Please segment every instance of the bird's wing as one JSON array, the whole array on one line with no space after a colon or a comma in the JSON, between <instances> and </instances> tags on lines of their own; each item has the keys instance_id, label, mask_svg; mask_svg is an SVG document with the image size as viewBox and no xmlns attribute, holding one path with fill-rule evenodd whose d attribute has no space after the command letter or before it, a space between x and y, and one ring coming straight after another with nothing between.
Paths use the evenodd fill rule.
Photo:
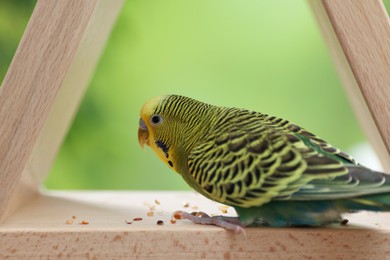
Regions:
<instances>
[{"instance_id":1,"label":"bird's wing","mask_svg":"<svg viewBox=\"0 0 390 260\"><path fill-rule=\"evenodd\" d=\"M346 166L348 173L331 179L315 179L302 186L295 192L290 195L280 199L301 200L320 200L339 199L355 197L372 194L390 192L390 175L380 172L376 172L362 166L354 165Z\"/></svg>"},{"instance_id":2,"label":"bird's wing","mask_svg":"<svg viewBox=\"0 0 390 260\"><path fill-rule=\"evenodd\" d=\"M257 118L252 115L244 118L239 117L231 126L214 130L201 142L196 145L189 155L188 164L189 171L195 181L207 196L222 203L243 207L259 206L273 199L284 199L289 198L303 187L314 180L331 180L339 176L348 175L348 170L343 161L338 159L338 155L327 156L328 152L324 151L322 147L296 131L286 130L289 125L288 121L280 120L276 123L268 118ZM307 193L301 193L300 196L308 196ZM347 156L344 160L349 160Z\"/></svg>"},{"instance_id":3,"label":"bird's wing","mask_svg":"<svg viewBox=\"0 0 390 260\"><path fill-rule=\"evenodd\" d=\"M321 200L347 198L390 191L390 187L383 184L390 183L390 176L383 173L373 171L357 163L351 156L332 146L316 136L305 130L300 128L292 124L287 128L293 130L293 134L303 141L306 146L316 151L321 158L320 160L324 160L323 157L327 159L335 160L342 163L343 168L346 169L346 173L338 176L329 176L329 178L319 178L307 171L303 172L304 180L308 177L310 181L304 184L299 180L295 183L291 183L288 188L284 192L286 196L280 196L281 199L302 200ZM326 169L320 164L318 164L319 171ZM309 158L309 162L314 158ZM300 187L297 189L293 186Z\"/></svg>"}]
</instances>

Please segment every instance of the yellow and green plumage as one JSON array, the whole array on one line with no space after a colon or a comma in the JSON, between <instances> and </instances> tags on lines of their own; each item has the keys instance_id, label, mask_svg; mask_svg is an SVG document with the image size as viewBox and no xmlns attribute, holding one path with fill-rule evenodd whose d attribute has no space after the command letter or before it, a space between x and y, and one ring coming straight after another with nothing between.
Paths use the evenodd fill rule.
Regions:
<instances>
[{"instance_id":1,"label":"yellow and green plumage","mask_svg":"<svg viewBox=\"0 0 390 260\"><path fill-rule=\"evenodd\" d=\"M191 187L209 199L235 207L242 225L298 226L307 225L313 226L327 224L341 220L341 214L363 210L382 211L390 211L390 176L383 173L373 171L359 164L351 157L304 129L286 120L260 113L243 109L213 106L185 97L174 94L155 98L145 103L142 109L138 137L141 145L148 144L164 163L180 174Z\"/></svg>"}]
</instances>

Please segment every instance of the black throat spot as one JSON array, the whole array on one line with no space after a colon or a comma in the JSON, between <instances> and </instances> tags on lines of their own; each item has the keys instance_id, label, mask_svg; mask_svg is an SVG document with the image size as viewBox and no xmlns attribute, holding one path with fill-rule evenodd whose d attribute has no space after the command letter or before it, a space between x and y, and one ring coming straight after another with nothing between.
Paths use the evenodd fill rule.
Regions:
<instances>
[{"instance_id":1,"label":"black throat spot","mask_svg":"<svg viewBox=\"0 0 390 260\"><path fill-rule=\"evenodd\" d=\"M173 167L173 165L172 161L168 160L168 165L169 163L170 167Z\"/></svg>"},{"instance_id":2,"label":"black throat spot","mask_svg":"<svg viewBox=\"0 0 390 260\"><path fill-rule=\"evenodd\" d=\"M163 151L167 159L168 157L169 159L169 153L168 155L169 149L166 144L162 141L160 140L158 140L155 142L158 147Z\"/></svg>"}]
</instances>

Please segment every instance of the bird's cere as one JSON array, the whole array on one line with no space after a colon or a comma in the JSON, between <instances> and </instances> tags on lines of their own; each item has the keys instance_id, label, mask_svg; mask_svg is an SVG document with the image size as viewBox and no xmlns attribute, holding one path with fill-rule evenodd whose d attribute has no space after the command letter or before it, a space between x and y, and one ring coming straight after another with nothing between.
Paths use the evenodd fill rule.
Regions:
<instances>
[{"instance_id":1,"label":"bird's cere","mask_svg":"<svg viewBox=\"0 0 390 260\"><path fill-rule=\"evenodd\" d=\"M142 149L146 143L147 146L148 144L149 146L149 134L148 129L143 119L141 118L139 122L138 136L138 140L141 147Z\"/></svg>"},{"instance_id":2,"label":"bird's cere","mask_svg":"<svg viewBox=\"0 0 390 260\"><path fill-rule=\"evenodd\" d=\"M139 121L139 128L143 130L147 130L147 127L143 119L141 118Z\"/></svg>"}]
</instances>

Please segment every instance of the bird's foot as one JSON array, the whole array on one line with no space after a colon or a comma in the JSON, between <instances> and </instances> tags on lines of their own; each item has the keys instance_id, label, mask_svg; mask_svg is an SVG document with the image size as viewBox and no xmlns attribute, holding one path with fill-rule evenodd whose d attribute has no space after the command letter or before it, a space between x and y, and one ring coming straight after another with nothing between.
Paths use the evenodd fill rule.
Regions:
<instances>
[{"instance_id":1,"label":"bird's foot","mask_svg":"<svg viewBox=\"0 0 390 260\"><path fill-rule=\"evenodd\" d=\"M216 216L210 216L207 214L203 212L194 212L190 213L182 211L175 211L173 214L173 218L178 219L187 219L191 221L196 224L210 225L214 225L220 227L238 234L240 233L245 234L245 231L241 225L238 217Z\"/></svg>"}]
</instances>

